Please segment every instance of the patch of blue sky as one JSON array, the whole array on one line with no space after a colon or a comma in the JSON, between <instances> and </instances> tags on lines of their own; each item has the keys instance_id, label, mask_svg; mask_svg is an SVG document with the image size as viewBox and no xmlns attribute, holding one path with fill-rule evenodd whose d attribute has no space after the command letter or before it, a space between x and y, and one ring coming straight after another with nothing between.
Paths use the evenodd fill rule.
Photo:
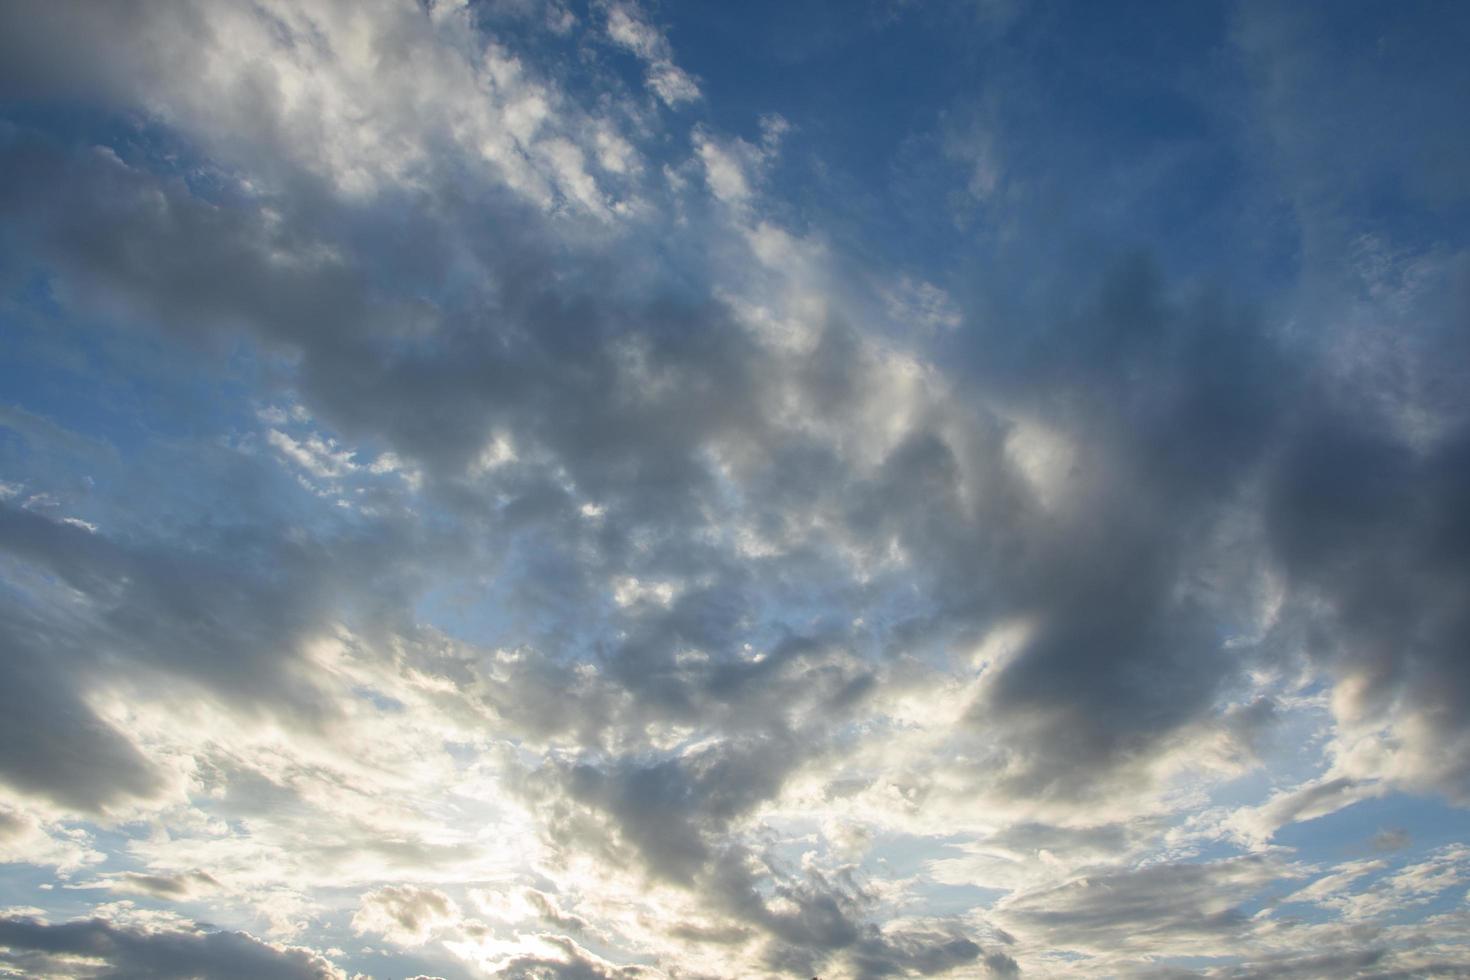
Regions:
<instances>
[{"instance_id":1,"label":"patch of blue sky","mask_svg":"<svg viewBox=\"0 0 1470 980\"><path fill-rule=\"evenodd\" d=\"M323 943L331 943L335 940L346 953L339 960L348 970L368 976L392 980L396 977L431 976L456 976L463 967L459 961L442 953L436 956L413 951L406 951L397 946L373 946L349 928L342 927L337 929L322 929Z\"/></svg>"},{"instance_id":2,"label":"patch of blue sky","mask_svg":"<svg viewBox=\"0 0 1470 980\"><path fill-rule=\"evenodd\" d=\"M435 629L454 639L491 650L514 634L515 621L509 613L510 606L508 602L512 581L507 575L492 575L466 580L451 576L430 584L414 599L413 610L416 620L423 623L432 623Z\"/></svg>"},{"instance_id":3,"label":"patch of blue sky","mask_svg":"<svg viewBox=\"0 0 1470 980\"><path fill-rule=\"evenodd\" d=\"M904 877L925 874L932 861L965 854L963 846L972 840L964 835L925 836L892 832L879 832L872 838L869 849L864 859L866 863L883 866L885 873Z\"/></svg>"},{"instance_id":4,"label":"patch of blue sky","mask_svg":"<svg viewBox=\"0 0 1470 980\"><path fill-rule=\"evenodd\" d=\"M1434 797L1392 792L1379 797L1366 799L1342 809L1315 819L1286 825L1276 833L1275 842L1292 849L1301 860L1325 864L1375 857L1391 860L1407 860L1409 856L1426 854L1444 845L1470 841L1470 828L1467 824L1464 811Z\"/></svg>"},{"instance_id":5,"label":"patch of blue sky","mask_svg":"<svg viewBox=\"0 0 1470 980\"><path fill-rule=\"evenodd\" d=\"M240 186L234 180L222 180L223 174L174 129L146 113L118 111L110 108L73 102L36 104L20 101L6 103L4 120L0 120L0 145L27 137L41 139L49 147L76 152L103 148L127 165L184 182L194 194L209 200L223 200Z\"/></svg>"},{"instance_id":6,"label":"patch of blue sky","mask_svg":"<svg viewBox=\"0 0 1470 980\"><path fill-rule=\"evenodd\" d=\"M913 910L919 914L937 916L963 916L977 909L989 909L1009 892L1005 889L991 888L969 884L952 884L922 879L913 886L913 892L917 901Z\"/></svg>"},{"instance_id":7,"label":"patch of blue sky","mask_svg":"<svg viewBox=\"0 0 1470 980\"><path fill-rule=\"evenodd\" d=\"M1327 742L1333 732L1332 721L1325 705L1306 702L1278 712L1275 721L1261 737L1259 763L1248 764L1238 776L1203 787L1210 808L1217 808L1222 812L1263 803L1275 793L1290 791L1320 777L1327 771L1330 761L1326 754ZM1186 822L1194 815L1192 810L1175 814L1176 821Z\"/></svg>"},{"instance_id":8,"label":"patch of blue sky","mask_svg":"<svg viewBox=\"0 0 1470 980\"><path fill-rule=\"evenodd\" d=\"M92 901L77 898L56 890L56 873L53 868L37 864L16 863L5 864L5 874L0 876L0 907L32 907L40 900L44 900L48 908L69 905L64 914L82 914L92 905Z\"/></svg>"},{"instance_id":9,"label":"patch of blue sky","mask_svg":"<svg viewBox=\"0 0 1470 980\"><path fill-rule=\"evenodd\" d=\"M178 337L147 330L117 329L134 318L126 310L57 313L48 280L36 276L0 309L0 388L5 394L2 403L42 421L19 436L52 466L94 470L99 478L123 464L134 465L141 454L167 453L191 443L237 437L260 427L251 406L269 372L251 343L237 340L222 346L204 337L181 344Z\"/></svg>"},{"instance_id":10,"label":"patch of blue sky","mask_svg":"<svg viewBox=\"0 0 1470 980\"><path fill-rule=\"evenodd\" d=\"M1157 246L1165 266L1194 276L1248 259L1279 282L1282 257L1291 254L1290 236L1261 256L1261 227L1242 227L1238 192L1259 176L1252 173L1227 95L1236 89L1241 71L1220 49L1228 7L1217 3L1101 10L1034 6L986 25L975 11L906 9L888 17L847 4L761 5L722 10L681 7L670 13L672 30L703 73L716 123L753 138L762 113L778 112L794 126L771 182L798 217L823 228L863 228L842 243L869 252L874 263L927 269L943 283L983 275L988 290L1016 278L985 276L982 266L996 264L1038 272L1052 268L1058 245L1071 235ZM978 183L968 204L953 196L970 171ZM1101 182L1114 192L1094 199L1081 189ZM1012 215L1028 206L1026 224L1016 225Z\"/></svg>"},{"instance_id":11,"label":"patch of blue sky","mask_svg":"<svg viewBox=\"0 0 1470 980\"><path fill-rule=\"evenodd\" d=\"M1158 966L1184 971L1200 971L1218 969L1240 963L1242 959L1238 956L1227 955L1211 956L1171 956L1158 956L1156 960Z\"/></svg>"}]
</instances>

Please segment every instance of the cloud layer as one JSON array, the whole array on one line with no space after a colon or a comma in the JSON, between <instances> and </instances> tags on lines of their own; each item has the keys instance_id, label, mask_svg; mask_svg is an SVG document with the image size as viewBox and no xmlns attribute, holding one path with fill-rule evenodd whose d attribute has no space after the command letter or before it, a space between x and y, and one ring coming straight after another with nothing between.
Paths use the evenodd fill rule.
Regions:
<instances>
[{"instance_id":1,"label":"cloud layer","mask_svg":"<svg viewBox=\"0 0 1470 980\"><path fill-rule=\"evenodd\" d=\"M1470 800L1470 401L1470 261L1458 107L1470 81L1452 44L1458 11L1300 11L1264 3L1120 12L1051 5L801 5L791 16L543 0L191 3L14 3L0 15L0 313L6 354L0 412L0 854L9 910L0 922L0 963L39 976L843 977L956 976L1422 976L1470 970L1462 809Z\"/></svg>"}]
</instances>

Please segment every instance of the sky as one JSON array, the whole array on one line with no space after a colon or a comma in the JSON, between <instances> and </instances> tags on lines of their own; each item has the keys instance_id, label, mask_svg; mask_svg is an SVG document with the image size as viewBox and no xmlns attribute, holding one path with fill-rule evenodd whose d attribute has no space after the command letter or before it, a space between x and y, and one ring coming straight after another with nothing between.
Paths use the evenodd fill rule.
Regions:
<instances>
[{"instance_id":1,"label":"sky","mask_svg":"<svg viewBox=\"0 0 1470 980\"><path fill-rule=\"evenodd\" d=\"M1470 5L1453 1L764 0L14 0L0 5L0 976L38 978L417 978L527 980L955 977L1374 978L1470 975L1470 74Z\"/></svg>"}]
</instances>

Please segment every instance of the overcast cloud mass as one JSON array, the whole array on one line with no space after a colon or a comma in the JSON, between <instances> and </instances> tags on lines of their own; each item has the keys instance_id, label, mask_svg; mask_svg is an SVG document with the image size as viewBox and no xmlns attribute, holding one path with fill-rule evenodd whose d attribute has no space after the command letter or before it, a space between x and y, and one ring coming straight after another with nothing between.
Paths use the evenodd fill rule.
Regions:
<instances>
[{"instance_id":1,"label":"overcast cloud mass","mask_svg":"<svg viewBox=\"0 0 1470 980\"><path fill-rule=\"evenodd\" d=\"M1423 977L1470 976L1470 62L1470 5L1449 0L1278 2L475 0L11 0L0 5L0 976L109 978L432 978Z\"/></svg>"}]
</instances>

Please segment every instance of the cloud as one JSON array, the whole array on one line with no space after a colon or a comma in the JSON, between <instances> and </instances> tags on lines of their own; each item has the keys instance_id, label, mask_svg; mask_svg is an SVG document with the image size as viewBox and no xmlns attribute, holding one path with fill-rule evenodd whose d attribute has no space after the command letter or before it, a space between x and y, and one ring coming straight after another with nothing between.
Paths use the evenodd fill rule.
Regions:
<instances>
[{"instance_id":1,"label":"cloud","mask_svg":"<svg viewBox=\"0 0 1470 980\"><path fill-rule=\"evenodd\" d=\"M267 434L268 442L285 457L317 477L328 479L352 472L358 467L353 461L353 454L317 437L310 437L304 442L299 442L285 433L272 429Z\"/></svg>"},{"instance_id":2,"label":"cloud","mask_svg":"<svg viewBox=\"0 0 1470 980\"><path fill-rule=\"evenodd\" d=\"M1103 953L1125 950L1163 955L1199 952L1209 948L1227 949L1251 930L1251 919L1241 905L1272 882L1296 873L1271 858L1251 856L1204 863L1172 863L1082 877L1058 886L1012 895L999 904L997 917L1007 930L1024 939L1049 946Z\"/></svg>"},{"instance_id":3,"label":"cloud","mask_svg":"<svg viewBox=\"0 0 1470 980\"><path fill-rule=\"evenodd\" d=\"M96 715L71 688L66 676L46 654L45 640L51 638L50 629L14 616L4 631L11 656L7 661L0 726L8 750L0 751L0 771L11 785L22 791L46 796L65 806L92 811L115 799L152 796L162 788L162 778L123 733Z\"/></svg>"},{"instance_id":4,"label":"cloud","mask_svg":"<svg viewBox=\"0 0 1470 980\"><path fill-rule=\"evenodd\" d=\"M105 854L92 848L89 835L80 829L68 828L27 807L17 806L7 801L0 804L0 861L7 863L26 863L43 866L50 866L67 873L105 860Z\"/></svg>"},{"instance_id":5,"label":"cloud","mask_svg":"<svg viewBox=\"0 0 1470 980\"><path fill-rule=\"evenodd\" d=\"M1280 828L1294 822L1317 819L1364 799L1380 795L1383 791L1381 787L1371 784L1361 784L1345 777L1317 781L1289 790L1279 791L1260 806L1240 809L1229 817L1230 828L1246 841L1259 845L1266 845Z\"/></svg>"},{"instance_id":6,"label":"cloud","mask_svg":"<svg viewBox=\"0 0 1470 980\"><path fill-rule=\"evenodd\" d=\"M775 794L786 770L800 758L791 741L771 739L741 743L729 742L690 752L678 758L650 765L625 764L606 770L586 765L535 774L527 788L533 800L553 792L569 803L585 806L595 818L606 817L610 847L629 847L651 875L689 884L713 857L709 843L736 819ZM552 823L549 833L567 843L577 843L573 836L598 824L569 820L564 828Z\"/></svg>"},{"instance_id":7,"label":"cloud","mask_svg":"<svg viewBox=\"0 0 1470 980\"><path fill-rule=\"evenodd\" d=\"M100 884L114 891L171 900L188 900L220 888L220 882L206 872L197 870L180 874L152 874L136 872L125 872L101 879Z\"/></svg>"},{"instance_id":8,"label":"cloud","mask_svg":"<svg viewBox=\"0 0 1470 980\"><path fill-rule=\"evenodd\" d=\"M615 980L619 978L654 978L662 975L659 971L638 965L617 966L597 956L566 937L542 935L537 938L558 955L524 955L515 957L491 975L500 980Z\"/></svg>"},{"instance_id":9,"label":"cloud","mask_svg":"<svg viewBox=\"0 0 1470 980\"><path fill-rule=\"evenodd\" d=\"M240 932L144 930L114 925L100 919L80 919L56 925L33 918L12 916L0 919L0 947L6 948L0 959L12 966L28 972L65 970L70 975L93 977L145 976L183 979L203 975L222 978L280 977L284 980L337 980L346 976L321 955L300 947L277 947Z\"/></svg>"},{"instance_id":10,"label":"cloud","mask_svg":"<svg viewBox=\"0 0 1470 980\"><path fill-rule=\"evenodd\" d=\"M799 97L738 123L675 60L667 26L633 3L595 4L585 24L559 4L274 2L250 5L20 4L0 15L0 92L16 110L0 130L1 310L21 365L0 448L0 733L1 853L73 872L117 851L141 870L100 873L93 884L162 901L209 900L280 935L326 933L346 901L353 931L400 948L402 971L453 973L447 955L504 977L833 972L860 977L1061 971L1145 973L1167 957L1237 953L1217 974L1413 969L1394 908L1430 917L1464 870L1457 850L1329 867L1283 852L1280 831L1383 795L1470 793L1466 589L1465 256L1435 209L1459 198L1437 169L1357 144L1338 76L1384 127L1452 131L1432 81L1367 86L1424 28L1381 24L1382 50L1247 3L1224 25L1158 10L1144 35L1103 18L1051 29L1017 7L985 24L953 106L837 99L863 116L824 118ZM34 961L104 949L115 974L140 973L144 947L315 959L232 934L9 920ZM857 52L864 79L915 49L943 56L957 21L937 12L836 28L767 56L800 76L799 52ZM631 92L607 63L612 47L636 57L649 94ZM1286 882L1288 904L1331 921L1296 922L1269 903ZM823 100L849 76L835 70L806 85ZM955 174L910 159L933 150L963 164Z\"/></svg>"},{"instance_id":11,"label":"cloud","mask_svg":"<svg viewBox=\"0 0 1470 980\"><path fill-rule=\"evenodd\" d=\"M1468 683L1452 654L1467 627L1464 615L1449 596L1460 580L1461 559L1451 500L1466 477L1461 435L1451 437L1422 454L1380 429L1333 414L1299 434L1298 449L1277 474L1267 516L1280 559L1322 611L1318 615L1332 630L1315 651L1338 671L1341 681L1332 707L1347 731L1366 734L1387 723L1398 735L1402 747L1374 753L1371 743L1343 749L1345 770L1356 776L1388 775L1407 784L1436 787L1458 798L1465 793L1467 774L1452 748L1467 739L1467 729L1453 705L1461 703Z\"/></svg>"},{"instance_id":12,"label":"cloud","mask_svg":"<svg viewBox=\"0 0 1470 980\"><path fill-rule=\"evenodd\" d=\"M106 665L122 656L137 669L159 670L192 680L226 698L266 705L310 722L331 711L291 674L302 644L323 624L317 619L314 574L289 584L293 564L301 575L317 560L297 547L281 540L240 540L236 559L126 543L7 506L0 516L0 545L8 556L64 583L72 602L64 628L43 612L45 603L14 607L4 623L15 655L7 660L9 709L4 713L13 735L5 744L27 748L0 756L0 766L19 786L86 810L126 796L149 797L164 789L165 781L131 742L85 703L89 687L108 676ZM255 548L272 563L250 569L246 557ZM54 586L42 584L39 599Z\"/></svg>"},{"instance_id":13,"label":"cloud","mask_svg":"<svg viewBox=\"0 0 1470 980\"><path fill-rule=\"evenodd\" d=\"M33 98L87 94L117 105L147 104L148 110L226 156L238 153L261 190L294 172L308 174L339 194L370 197L398 185L431 181L438 152L453 147L473 168L493 174L515 194L544 208L588 205L597 213L608 206L603 192L588 189L586 171L566 158L567 140L579 144L597 129L591 119L568 120L555 92L529 75L524 64L502 47L478 44L469 8L447 4L435 8L433 17L416 5L383 2L368 8L331 2L246 9L199 0L165 18L145 7L119 9L97 18L81 4L36 5L25 10L27 44L7 45L5 90ZM662 75L672 98L684 98L691 83L670 64ZM159 69L143 53L148 44L171 53L167 68ZM323 43L359 31L362 45ZM329 251L313 256L330 262Z\"/></svg>"},{"instance_id":14,"label":"cloud","mask_svg":"<svg viewBox=\"0 0 1470 980\"><path fill-rule=\"evenodd\" d=\"M353 929L360 934L369 933L379 935L399 945L414 946L426 943L436 930L457 924L460 917L457 905L444 893L435 889L410 886L388 886L365 894L352 921Z\"/></svg>"},{"instance_id":15,"label":"cloud","mask_svg":"<svg viewBox=\"0 0 1470 980\"><path fill-rule=\"evenodd\" d=\"M673 62L671 45L665 35L649 23L636 3L620 1L606 5L607 35L612 42L632 52L645 64L648 87L668 106L675 107L683 102L697 101L702 96L696 80Z\"/></svg>"}]
</instances>

